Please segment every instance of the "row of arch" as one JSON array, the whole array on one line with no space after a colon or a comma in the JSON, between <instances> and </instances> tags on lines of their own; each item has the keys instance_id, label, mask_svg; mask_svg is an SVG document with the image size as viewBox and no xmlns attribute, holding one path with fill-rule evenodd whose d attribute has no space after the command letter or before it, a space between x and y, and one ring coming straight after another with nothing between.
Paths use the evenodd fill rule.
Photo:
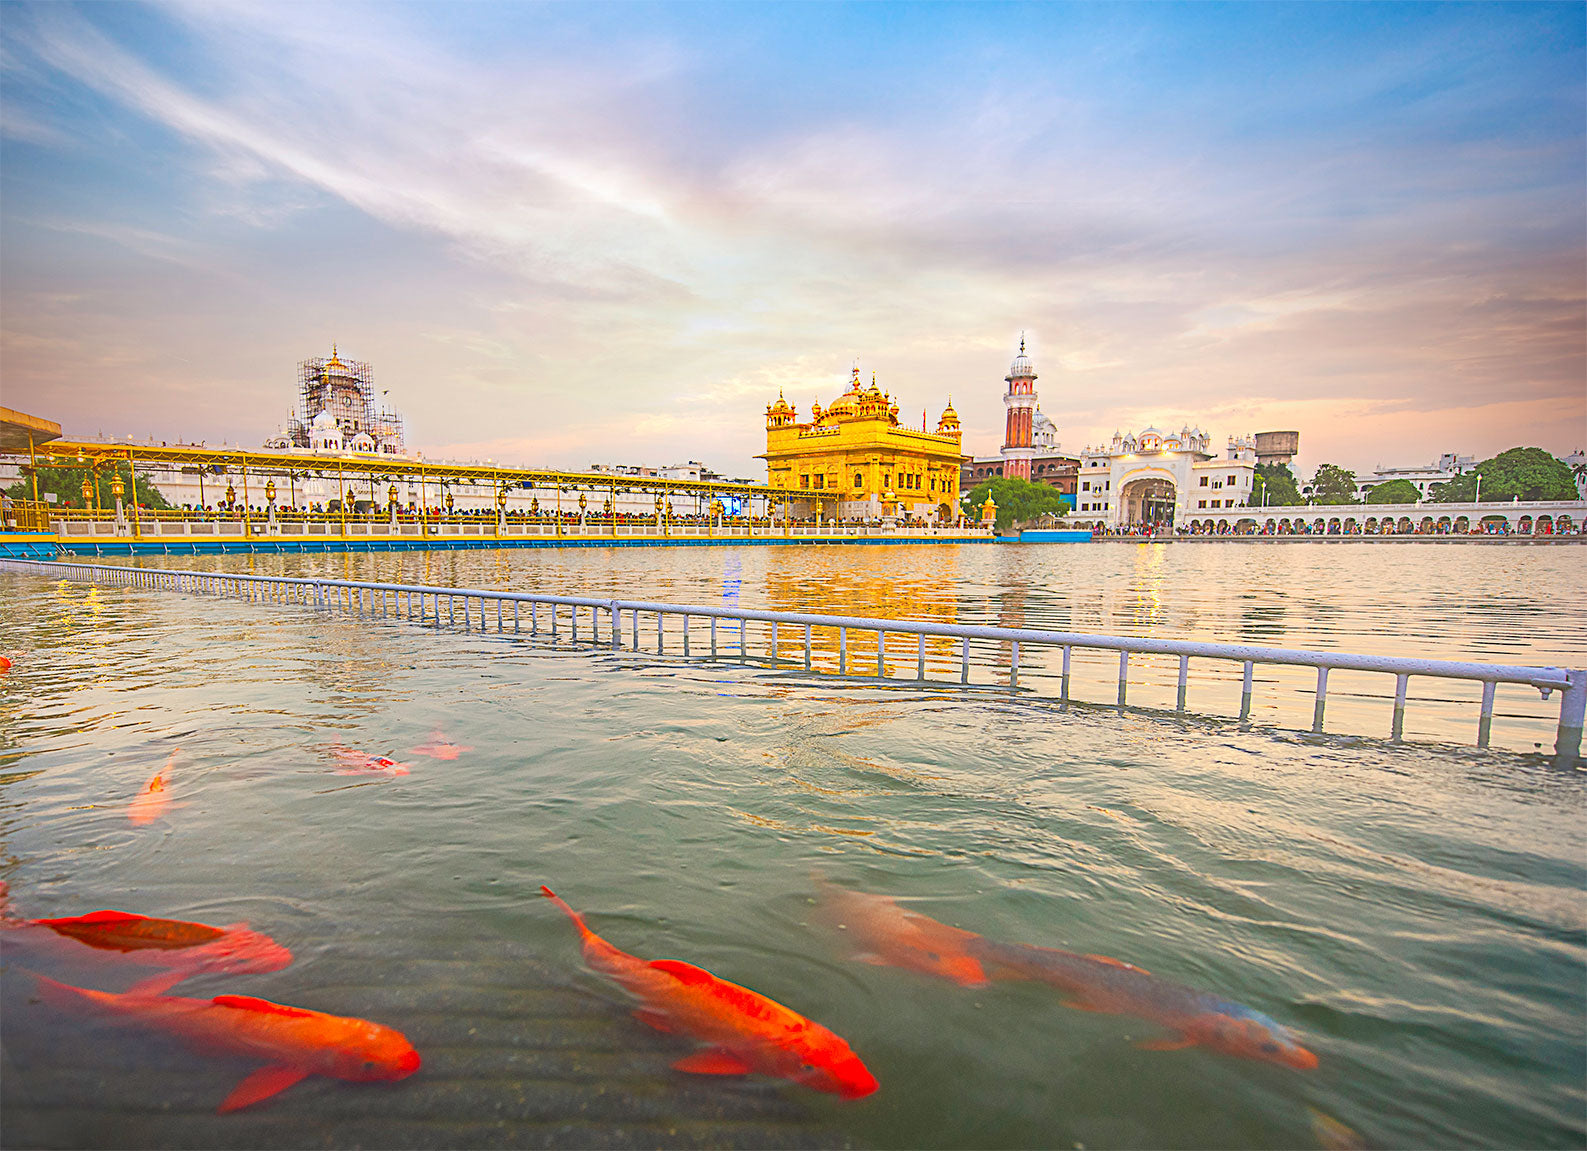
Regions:
<instances>
[{"instance_id":1,"label":"row of arch","mask_svg":"<svg viewBox=\"0 0 1587 1151\"><path fill-rule=\"evenodd\" d=\"M1572 534L1583 528L1570 514L1551 515L1521 516L1513 523L1504 515L1485 516L1475 522L1467 515L1413 518L1409 516L1327 517L1305 517L1218 519L1192 519L1187 526L1190 535L1423 535L1510 534L1542 536Z\"/></svg>"}]
</instances>

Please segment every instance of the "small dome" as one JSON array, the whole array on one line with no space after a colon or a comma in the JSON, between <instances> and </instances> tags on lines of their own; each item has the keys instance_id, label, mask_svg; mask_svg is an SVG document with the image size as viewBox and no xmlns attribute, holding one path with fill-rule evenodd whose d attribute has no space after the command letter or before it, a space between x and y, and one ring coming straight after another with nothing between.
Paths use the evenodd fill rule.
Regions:
<instances>
[{"instance_id":1,"label":"small dome","mask_svg":"<svg viewBox=\"0 0 1587 1151\"><path fill-rule=\"evenodd\" d=\"M338 427L335 418L328 409L324 409L312 421L311 428L316 431L334 431Z\"/></svg>"},{"instance_id":2,"label":"small dome","mask_svg":"<svg viewBox=\"0 0 1587 1151\"><path fill-rule=\"evenodd\" d=\"M1019 353L1011 363L1008 379L1035 379L1036 375L1032 362L1026 353L1025 339L1022 334Z\"/></svg>"}]
</instances>

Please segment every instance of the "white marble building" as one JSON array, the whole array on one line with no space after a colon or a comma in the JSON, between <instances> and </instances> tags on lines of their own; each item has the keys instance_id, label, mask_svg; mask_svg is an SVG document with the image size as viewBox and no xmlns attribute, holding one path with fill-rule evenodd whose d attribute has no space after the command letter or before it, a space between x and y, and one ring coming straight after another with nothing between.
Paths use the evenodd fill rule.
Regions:
<instances>
[{"instance_id":1,"label":"white marble building","mask_svg":"<svg viewBox=\"0 0 1587 1151\"><path fill-rule=\"evenodd\" d=\"M1099 526L1118 529L1147 524L1168 525L1185 522L1200 511L1246 506L1251 496L1257 461L1254 436L1230 437L1222 458L1210 449L1210 437L1203 430L1186 426L1176 434L1149 427L1138 434L1116 432L1110 445L1089 447L1082 451L1073 517L1076 526Z\"/></svg>"},{"instance_id":2,"label":"white marble building","mask_svg":"<svg viewBox=\"0 0 1587 1151\"><path fill-rule=\"evenodd\" d=\"M1455 453L1444 453L1436 463L1420 466L1383 467L1380 463L1374 472L1357 478L1358 497L1364 499L1373 487L1397 479L1403 479L1413 484L1421 496L1430 496L1433 486L1448 482L1474 466L1474 457L1459 455Z\"/></svg>"}]
</instances>

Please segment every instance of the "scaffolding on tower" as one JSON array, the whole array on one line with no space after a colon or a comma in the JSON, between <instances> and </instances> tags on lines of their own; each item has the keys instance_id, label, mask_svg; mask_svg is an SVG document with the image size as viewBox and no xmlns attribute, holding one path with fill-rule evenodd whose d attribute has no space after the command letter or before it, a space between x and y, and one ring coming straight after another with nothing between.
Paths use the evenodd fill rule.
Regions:
<instances>
[{"instance_id":1,"label":"scaffolding on tower","mask_svg":"<svg viewBox=\"0 0 1587 1151\"><path fill-rule=\"evenodd\" d=\"M333 346L332 356L307 359L299 363L299 403L297 412L289 418L285 437L296 447L309 449L314 421L325 411L330 413L341 433L341 439L353 449L398 456L405 455L404 426L401 415L377 399L371 366L366 362L341 359Z\"/></svg>"}]
</instances>

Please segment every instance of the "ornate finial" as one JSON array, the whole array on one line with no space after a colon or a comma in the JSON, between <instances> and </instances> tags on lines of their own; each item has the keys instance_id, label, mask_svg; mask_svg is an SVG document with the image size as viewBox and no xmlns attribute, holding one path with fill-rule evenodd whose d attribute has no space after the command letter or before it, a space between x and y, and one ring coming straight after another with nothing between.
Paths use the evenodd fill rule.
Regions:
<instances>
[{"instance_id":1,"label":"ornate finial","mask_svg":"<svg viewBox=\"0 0 1587 1151\"><path fill-rule=\"evenodd\" d=\"M877 374L875 370L873 370L872 377L872 386L874 390L877 385Z\"/></svg>"},{"instance_id":2,"label":"ornate finial","mask_svg":"<svg viewBox=\"0 0 1587 1151\"><path fill-rule=\"evenodd\" d=\"M1025 333L1022 331L1021 335L1020 354L1024 356L1026 348Z\"/></svg>"}]
</instances>

